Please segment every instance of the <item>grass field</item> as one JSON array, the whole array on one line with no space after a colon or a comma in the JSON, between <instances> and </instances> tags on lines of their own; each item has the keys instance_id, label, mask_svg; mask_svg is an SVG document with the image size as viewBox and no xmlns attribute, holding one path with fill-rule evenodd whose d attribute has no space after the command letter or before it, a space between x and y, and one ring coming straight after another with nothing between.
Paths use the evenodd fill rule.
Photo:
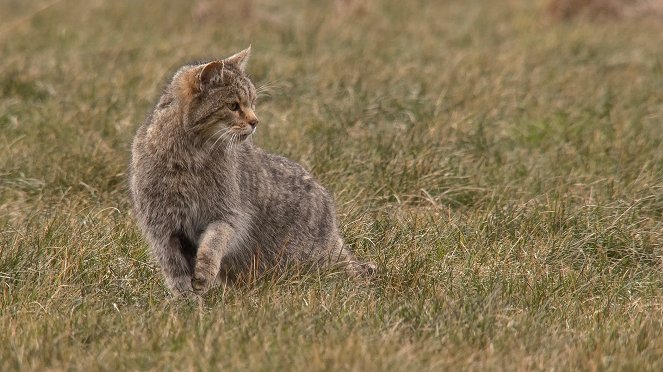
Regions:
<instances>
[{"instance_id":1,"label":"grass field","mask_svg":"<svg viewBox=\"0 0 663 372\"><path fill-rule=\"evenodd\" d=\"M0 370L183 370L216 368L226 370L570 370L663 370L663 22L637 20L557 23L546 20L542 2L525 0L374 1L355 2L254 0L252 7L227 5L204 12L185 1L1 1L0 8ZM181 63L229 55L251 44L254 52L248 69L257 85L268 84L272 93L259 101L257 111L262 123L254 140L263 147L301 162L335 194L343 235L360 257L376 261L381 269L372 283L356 283L338 274L273 277L208 293L202 305L170 301L161 277L133 220L126 182L131 138L170 75Z\"/></svg>"}]
</instances>

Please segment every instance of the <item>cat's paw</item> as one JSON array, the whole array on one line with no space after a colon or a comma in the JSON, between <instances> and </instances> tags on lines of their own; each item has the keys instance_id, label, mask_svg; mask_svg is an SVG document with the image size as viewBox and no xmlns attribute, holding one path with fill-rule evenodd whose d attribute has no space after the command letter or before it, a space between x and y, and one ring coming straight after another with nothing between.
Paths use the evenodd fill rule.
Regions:
<instances>
[{"instance_id":1,"label":"cat's paw","mask_svg":"<svg viewBox=\"0 0 663 372\"><path fill-rule=\"evenodd\" d=\"M195 297L195 293L193 292L191 280L190 276L179 276L172 278L168 278L167 281L168 286L175 299L190 299Z\"/></svg>"},{"instance_id":2,"label":"cat's paw","mask_svg":"<svg viewBox=\"0 0 663 372\"><path fill-rule=\"evenodd\" d=\"M206 276L198 274L194 274L194 275L191 281L191 285L194 293L198 295L201 295L207 292L209 289L211 282Z\"/></svg>"}]
</instances>

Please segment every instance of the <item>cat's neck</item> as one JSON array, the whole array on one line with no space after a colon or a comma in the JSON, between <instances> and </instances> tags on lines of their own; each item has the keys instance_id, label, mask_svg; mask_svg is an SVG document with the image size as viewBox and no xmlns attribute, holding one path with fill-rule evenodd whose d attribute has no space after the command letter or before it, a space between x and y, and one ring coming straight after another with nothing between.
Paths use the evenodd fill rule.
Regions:
<instances>
[{"instance_id":1,"label":"cat's neck","mask_svg":"<svg viewBox=\"0 0 663 372\"><path fill-rule=\"evenodd\" d=\"M225 143L215 142L210 140L204 141L199 140L200 136L180 130L167 131L165 127L160 133L155 133L150 140L153 154L161 159L164 165L174 170L203 171L212 166L216 167L225 166L229 168L233 168L231 165L237 162L238 154L242 147L247 146L244 142L230 146Z\"/></svg>"}]
</instances>

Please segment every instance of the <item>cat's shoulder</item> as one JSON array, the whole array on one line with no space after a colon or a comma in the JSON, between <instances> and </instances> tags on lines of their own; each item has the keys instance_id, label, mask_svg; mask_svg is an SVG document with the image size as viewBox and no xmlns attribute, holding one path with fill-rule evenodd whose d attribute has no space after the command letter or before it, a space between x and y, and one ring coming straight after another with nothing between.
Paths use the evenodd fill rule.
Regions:
<instances>
[{"instance_id":1,"label":"cat's shoulder","mask_svg":"<svg viewBox=\"0 0 663 372\"><path fill-rule=\"evenodd\" d=\"M292 172L303 173L308 173L304 166L298 162L282 155L266 151L258 147L254 147L254 151L256 151L256 155L259 157L262 164L268 167L274 167L292 171Z\"/></svg>"}]
</instances>

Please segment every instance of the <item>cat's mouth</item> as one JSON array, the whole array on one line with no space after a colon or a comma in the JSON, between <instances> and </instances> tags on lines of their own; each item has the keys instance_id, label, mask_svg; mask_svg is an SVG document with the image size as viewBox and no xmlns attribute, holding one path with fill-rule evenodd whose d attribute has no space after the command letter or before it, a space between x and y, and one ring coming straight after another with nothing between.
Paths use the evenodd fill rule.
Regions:
<instances>
[{"instance_id":1,"label":"cat's mouth","mask_svg":"<svg viewBox=\"0 0 663 372\"><path fill-rule=\"evenodd\" d=\"M255 133L256 129L256 127L255 126L251 126L247 128L246 128L241 135L246 138L247 137Z\"/></svg>"},{"instance_id":2,"label":"cat's mouth","mask_svg":"<svg viewBox=\"0 0 663 372\"><path fill-rule=\"evenodd\" d=\"M225 130L221 130L217 131L216 135L212 139L212 147L214 147L220 143L224 143L229 146L242 142L255 133L256 128L250 126L248 127L232 127Z\"/></svg>"},{"instance_id":3,"label":"cat's mouth","mask_svg":"<svg viewBox=\"0 0 663 372\"><path fill-rule=\"evenodd\" d=\"M238 134L238 138L243 141L256 132L256 127L251 127L243 130L239 133Z\"/></svg>"}]
</instances>

